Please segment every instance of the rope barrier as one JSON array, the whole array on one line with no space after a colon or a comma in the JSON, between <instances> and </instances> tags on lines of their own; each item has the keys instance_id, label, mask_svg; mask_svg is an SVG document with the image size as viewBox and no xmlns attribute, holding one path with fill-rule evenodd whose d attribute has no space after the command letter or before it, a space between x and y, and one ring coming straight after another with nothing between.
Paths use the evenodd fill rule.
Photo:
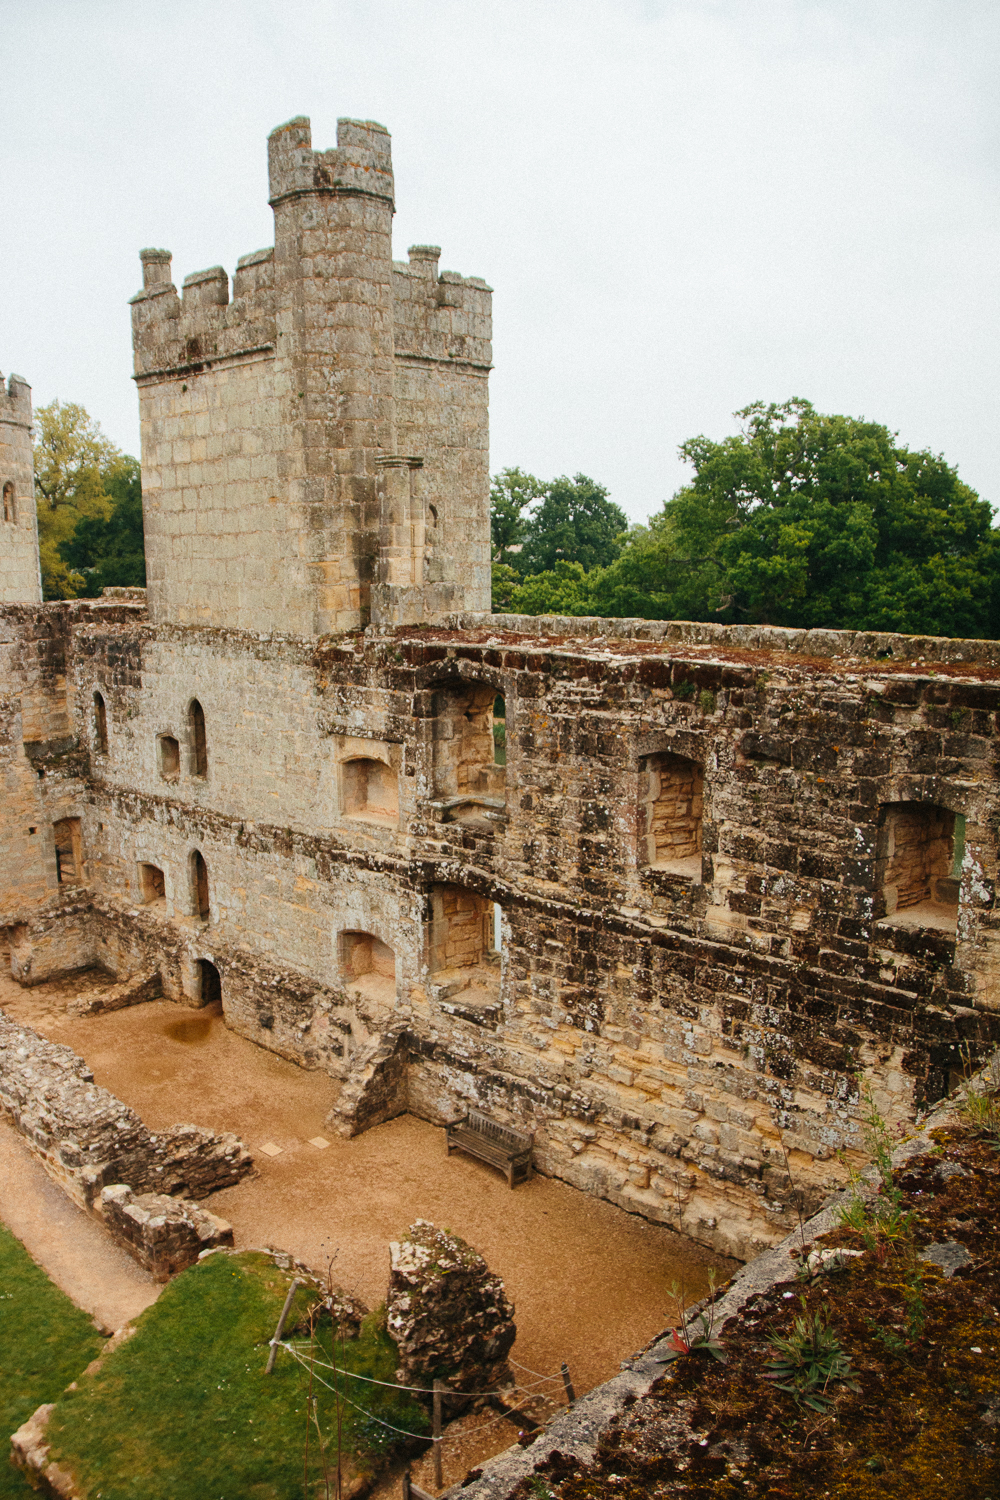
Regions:
<instances>
[{"instance_id":1,"label":"rope barrier","mask_svg":"<svg viewBox=\"0 0 1000 1500\"><path fill-rule=\"evenodd\" d=\"M534 1376L543 1382L548 1381L557 1382L561 1380L561 1375L548 1376L542 1375L538 1372L532 1370L528 1367L522 1365L511 1358L507 1361L516 1368Z\"/></svg>"},{"instance_id":2,"label":"rope barrier","mask_svg":"<svg viewBox=\"0 0 1000 1500\"><path fill-rule=\"evenodd\" d=\"M339 1399L343 1400L367 1417L400 1434L416 1438L422 1441L432 1441L426 1433L417 1434L388 1422L354 1402L312 1370L311 1373L317 1381L335 1394ZM301 1358L297 1352L288 1345L284 1345L306 1369L310 1369L309 1362Z\"/></svg>"},{"instance_id":3,"label":"rope barrier","mask_svg":"<svg viewBox=\"0 0 1000 1500\"><path fill-rule=\"evenodd\" d=\"M436 1441L425 1433L419 1434L401 1428L379 1417L349 1398L335 1386L332 1385L316 1373L315 1366L332 1370L336 1373L342 1374L400 1391L420 1391L426 1388L401 1386L367 1377L358 1375L348 1370L318 1361L305 1359L296 1347L288 1343L283 1343L279 1346L285 1348L305 1369L309 1370L311 1376L340 1399L345 1401L360 1413L392 1431L424 1441L432 1442ZM501 1421L512 1421L514 1412L504 1412L471 1429L467 1428L455 1436L461 1439L471 1436ZM486 1394L495 1395L496 1392L464 1392L455 1394Z\"/></svg>"},{"instance_id":4,"label":"rope barrier","mask_svg":"<svg viewBox=\"0 0 1000 1500\"><path fill-rule=\"evenodd\" d=\"M395 1382L388 1382L363 1375L340 1366L336 1366L321 1360L315 1359L311 1362L319 1366L367 1383L378 1385L400 1392L433 1394L433 1388L410 1386ZM447 1391L444 1393L460 1396L497 1396L498 1390L493 1389L478 1391ZM304 1343L298 1346L283 1341L279 1346L298 1356L300 1349L312 1347ZM530 1395L537 1385L526 1386L519 1382L514 1385L515 1390ZM550 1377L539 1377L538 1385L561 1380L561 1375Z\"/></svg>"}]
</instances>

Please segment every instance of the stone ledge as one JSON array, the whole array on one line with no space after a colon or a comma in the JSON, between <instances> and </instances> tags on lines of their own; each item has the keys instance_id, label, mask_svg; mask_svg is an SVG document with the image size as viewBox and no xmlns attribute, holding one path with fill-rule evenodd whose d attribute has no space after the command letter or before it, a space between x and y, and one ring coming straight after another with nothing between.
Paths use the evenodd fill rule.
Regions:
<instances>
[{"instance_id":1,"label":"stone ledge","mask_svg":"<svg viewBox=\"0 0 1000 1500\"><path fill-rule=\"evenodd\" d=\"M507 1500L521 1481L529 1477L557 1451L588 1463L593 1460L601 1435L613 1419L635 1400L647 1394L666 1368L660 1353L668 1348L667 1334L660 1335L644 1350L622 1363L622 1373L590 1391L525 1449L516 1444L482 1466L481 1476L467 1484L459 1483L444 1491L442 1500ZM836 1226L837 1208L848 1195L839 1191L813 1216L774 1247L751 1260L734 1276L725 1292L716 1302L714 1326L718 1335L748 1302L795 1273L790 1254ZM955 1102L952 1098L928 1116L919 1132L896 1148L892 1157L894 1169L934 1146L929 1133L954 1118ZM864 1195L875 1196L875 1172L870 1168L862 1177ZM702 1302L685 1311L688 1328L706 1303Z\"/></svg>"}]
</instances>

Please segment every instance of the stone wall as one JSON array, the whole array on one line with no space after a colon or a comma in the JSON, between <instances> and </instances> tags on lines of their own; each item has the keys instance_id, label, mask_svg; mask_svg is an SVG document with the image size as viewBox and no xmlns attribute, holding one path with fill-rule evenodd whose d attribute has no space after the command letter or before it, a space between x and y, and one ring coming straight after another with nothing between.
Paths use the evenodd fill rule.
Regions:
<instances>
[{"instance_id":1,"label":"stone wall","mask_svg":"<svg viewBox=\"0 0 1000 1500\"><path fill-rule=\"evenodd\" d=\"M536 1167L734 1254L749 1254L786 1232L792 1212L784 1155L812 1199L828 1191L858 1140L856 1072L866 1073L890 1122L943 1095L964 1046L983 1047L998 1030L997 785L1000 644L859 632L487 615L489 564L486 379L490 362L490 289L439 269L436 246L413 246L407 264L391 260L392 170L388 133L374 122L340 121L336 149L315 151L304 118L273 132L268 156L276 246L242 259L232 283L218 266L172 286L168 252L143 251L144 290L132 303L152 616L119 590L100 602L0 605L1 925L24 983L93 962L134 994L155 974L167 998L200 1004L218 982L227 1024L259 1044L345 1081L335 1124L349 1134L407 1108L440 1123L473 1105L534 1136ZM492 753L495 699L505 700L506 765Z\"/></svg>"},{"instance_id":2,"label":"stone wall","mask_svg":"<svg viewBox=\"0 0 1000 1500\"><path fill-rule=\"evenodd\" d=\"M12 1022L0 1011L0 1110L13 1124L50 1175L83 1209L100 1214L101 1191L106 1185L126 1183L137 1193L151 1192L200 1198L242 1180L253 1168L252 1158L236 1135L214 1133L192 1125L180 1125L153 1135L134 1112L97 1084L85 1062L65 1046L45 1041L29 1028Z\"/></svg>"},{"instance_id":3,"label":"stone wall","mask_svg":"<svg viewBox=\"0 0 1000 1500\"><path fill-rule=\"evenodd\" d=\"M928 644L881 637L879 660L856 657L853 639L825 641L849 653L818 658L775 631L772 651L738 631L700 646L612 636L578 620L576 636L530 635L480 618L476 628L378 629L321 643L85 618L72 625L67 707L78 768L60 807L80 812L87 887L22 920L15 945L22 978L96 960L119 980L157 970L166 996L197 1004L202 962L218 969L227 1023L261 1045L345 1079L361 1114L339 1111L337 1127L351 1131L406 1107L439 1122L476 1105L535 1135L538 1168L737 1254L775 1238L790 1222L781 1140L798 1178L817 1196L838 1178L837 1151L856 1142L853 1070L868 1069L888 1118L903 1119L944 1090L965 1041L975 1046L996 1027L996 723L1000 692L990 644L950 643L959 663L927 665ZM956 905L893 910L884 864L886 820L898 806L936 809L941 827L965 817L965 847ZM456 745L454 703L487 703L498 692L506 699L507 767L491 766L493 799L460 818L441 796L442 748ZM699 823L700 852L650 862L647 825L666 766L695 768L657 803ZM395 783L397 812L359 818L343 770L365 748ZM407 1042L390 1046L375 1096L363 1077L382 1036L402 1024ZM206 775L192 770L189 705L204 708ZM155 743L167 733L182 747L178 779L161 776ZM199 853L208 876L208 920L197 911L191 864ZM142 902L141 864L164 871L164 899ZM107 703L107 755L100 752L92 707L98 689ZM455 948L462 913L476 928L469 952ZM499 907L502 953L489 954Z\"/></svg>"},{"instance_id":4,"label":"stone wall","mask_svg":"<svg viewBox=\"0 0 1000 1500\"><path fill-rule=\"evenodd\" d=\"M17 602L38 603L42 597L38 550L33 468L31 387L19 376L11 375L6 383L0 374L0 603Z\"/></svg>"}]
</instances>

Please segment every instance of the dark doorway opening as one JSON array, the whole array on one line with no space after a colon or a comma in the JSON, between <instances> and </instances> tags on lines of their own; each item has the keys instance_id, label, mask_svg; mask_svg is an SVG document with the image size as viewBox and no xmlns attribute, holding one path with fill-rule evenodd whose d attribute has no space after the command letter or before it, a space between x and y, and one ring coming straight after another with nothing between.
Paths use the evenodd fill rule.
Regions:
<instances>
[{"instance_id":1,"label":"dark doorway opening","mask_svg":"<svg viewBox=\"0 0 1000 1500\"><path fill-rule=\"evenodd\" d=\"M215 1006L221 1013L222 1001L221 977L217 968L211 961L203 959L197 962L199 998L202 1006Z\"/></svg>"}]
</instances>

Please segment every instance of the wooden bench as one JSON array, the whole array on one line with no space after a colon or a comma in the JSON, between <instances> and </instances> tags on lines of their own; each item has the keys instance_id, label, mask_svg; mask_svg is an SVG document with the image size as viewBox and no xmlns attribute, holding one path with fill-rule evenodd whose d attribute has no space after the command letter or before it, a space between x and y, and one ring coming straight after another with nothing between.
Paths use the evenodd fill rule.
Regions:
<instances>
[{"instance_id":1,"label":"wooden bench","mask_svg":"<svg viewBox=\"0 0 1000 1500\"><path fill-rule=\"evenodd\" d=\"M527 1180L531 1176L533 1138L493 1121L478 1111L470 1110L464 1119L450 1123L446 1127L447 1154L458 1149L505 1171L510 1187Z\"/></svg>"}]
</instances>

